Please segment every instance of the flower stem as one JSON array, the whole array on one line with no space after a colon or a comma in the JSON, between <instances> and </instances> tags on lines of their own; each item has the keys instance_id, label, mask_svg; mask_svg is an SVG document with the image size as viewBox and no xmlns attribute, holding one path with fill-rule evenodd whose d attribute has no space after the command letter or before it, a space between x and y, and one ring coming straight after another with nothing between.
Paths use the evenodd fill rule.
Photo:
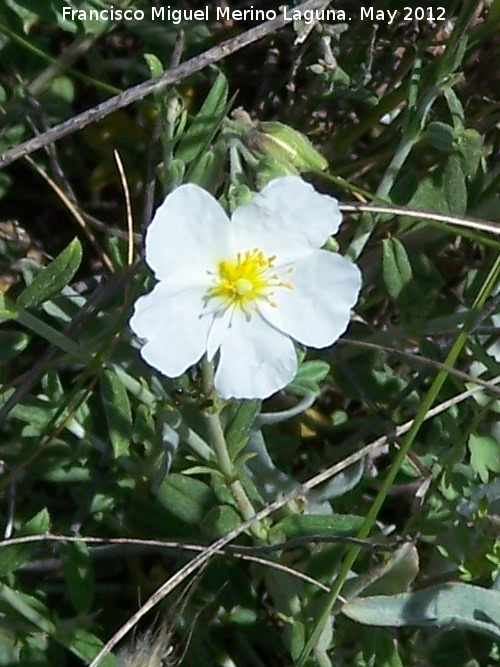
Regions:
<instances>
[{"instance_id":1,"label":"flower stem","mask_svg":"<svg viewBox=\"0 0 500 667\"><path fill-rule=\"evenodd\" d=\"M237 471L230 457L220 418L220 411L211 409L203 414L209 431L211 443L213 447L220 469L230 490L238 508L242 516L245 521L251 519L256 513L254 508L244 489L242 484L238 477ZM201 362L202 376L202 382L204 393L208 396L216 396L213 384L213 379L214 375L212 363L205 359ZM261 528L254 524L251 529L255 536L261 539L263 537Z\"/></svg>"}]
</instances>

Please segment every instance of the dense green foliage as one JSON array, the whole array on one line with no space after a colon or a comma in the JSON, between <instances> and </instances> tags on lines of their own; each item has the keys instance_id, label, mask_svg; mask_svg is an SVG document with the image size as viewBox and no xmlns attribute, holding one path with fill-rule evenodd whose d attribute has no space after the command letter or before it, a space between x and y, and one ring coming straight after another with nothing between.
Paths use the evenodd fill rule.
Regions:
<instances>
[{"instance_id":1,"label":"dense green foliage","mask_svg":"<svg viewBox=\"0 0 500 667\"><path fill-rule=\"evenodd\" d=\"M290 25L121 109L17 160L0 171L0 407L1 423L0 666L46 667L87 664L148 597L205 546L243 524L231 484L237 478L256 511L292 493L277 511L239 532L223 554L212 556L135 626L135 661L116 650L99 664L159 667L163 664L231 666L476 667L500 665L500 347L499 343L500 205L499 0L443 2L447 21L360 21L358 3L334 3L354 20ZM347 334L331 350L300 351L300 370L292 384L269 401L222 401L208 392L197 368L174 380L161 377L142 361L128 324L134 301L152 286L153 278L141 258L142 235L163 195L185 181L203 185L230 210L275 177L299 172L319 190L338 197L346 219L336 243L362 268L364 286ZM0 154L95 105L252 27L252 21L152 21L148 0L120 0L115 7L144 10L144 20L102 21L63 18L63 0L5 0L0 5ZM234 469L230 480L213 450L213 418L218 418ZM99 0L73 2L84 11L107 6ZM306 482L336 463L338 467L316 485ZM205 6L197 2L178 2L183 9ZM386 10L400 5L384 0L377 7Z\"/></svg>"}]
</instances>

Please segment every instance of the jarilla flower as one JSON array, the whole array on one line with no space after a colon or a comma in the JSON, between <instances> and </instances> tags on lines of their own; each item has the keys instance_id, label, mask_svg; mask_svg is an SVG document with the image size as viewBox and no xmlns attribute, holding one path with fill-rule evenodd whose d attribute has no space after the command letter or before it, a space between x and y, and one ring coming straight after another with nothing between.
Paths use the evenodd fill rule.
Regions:
<instances>
[{"instance_id":1,"label":"jarilla flower","mask_svg":"<svg viewBox=\"0 0 500 667\"><path fill-rule=\"evenodd\" d=\"M130 324L134 332L146 342L140 353L146 362L168 377L177 377L206 355L210 361L219 353L215 382L216 391L224 398L266 398L289 383L297 372L297 358L293 340L309 347L320 348L332 345L347 328L352 306L356 303L361 282L359 269L343 256L320 249L329 236L336 233L342 220L335 198L318 193L298 176L288 176L272 180L250 203L237 207L230 220L216 199L194 184L183 185L172 192L158 208L146 235L146 260L159 282L151 293L138 299Z\"/></svg>"}]
</instances>

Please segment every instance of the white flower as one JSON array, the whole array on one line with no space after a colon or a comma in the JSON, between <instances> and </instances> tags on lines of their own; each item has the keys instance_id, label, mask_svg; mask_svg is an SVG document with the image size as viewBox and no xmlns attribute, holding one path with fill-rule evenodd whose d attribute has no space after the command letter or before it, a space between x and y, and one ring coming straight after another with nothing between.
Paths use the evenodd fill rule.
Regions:
<instances>
[{"instance_id":1,"label":"white flower","mask_svg":"<svg viewBox=\"0 0 500 667\"><path fill-rule=\"evenodd\" d=\"M138 299L130 324L134 332L147 341L140 353L146 362L168 377L177 377L207 354L209 361L220 352L214 387L225 398L265 398L288 384L297 372L297 360L293 340L310 347L321 348L332 345L345 330L349 321L351 307L356 303L361 281L359 269L343 256L320 249L329 236L337 232L342 218L335 198L319 194L299 177L288 176L271 181L250 203L237 207L230 220L220 205L208 192L193 184L182 185L167 197L157 210L146 236L146 260L159 282L151 293Z\"/></svg>"}]
</instances>

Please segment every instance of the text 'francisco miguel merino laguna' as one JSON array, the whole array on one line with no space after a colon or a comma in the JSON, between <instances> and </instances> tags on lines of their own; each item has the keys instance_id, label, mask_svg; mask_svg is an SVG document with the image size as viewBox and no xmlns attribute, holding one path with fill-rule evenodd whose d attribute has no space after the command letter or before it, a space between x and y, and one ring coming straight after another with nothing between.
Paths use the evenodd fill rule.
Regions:
<instances>
[{"instance_id":1,"label":"text 'francisco miguel merino laguna'","mask_svg":"<svg viewBox=\"0 0 500 667\"><path fill-rule=\"evenodd\" d=\"M186 21L208 21L212 19L219 21L267 21L281 17L286 21L303 20L307 25L317 21L342 21L346 19L345 12L341 10L326 9L322 10L305 10L301 12L297 9L282 6L277 10L265 10L250 8L242 10L234 10L228 7L211 7L207 6L203 9L191 10L172 9L169 5L165 7L151 8L149 18L153 20L166 21L176 25ZM111 4L110 8L97 10L91 9L73 9L67 6L63 8L63 19L87 21L109 21L131 20L140 21L146 19L146 12L138 9L125 9L115 8Z\"/></svg>"}]
</instances>

